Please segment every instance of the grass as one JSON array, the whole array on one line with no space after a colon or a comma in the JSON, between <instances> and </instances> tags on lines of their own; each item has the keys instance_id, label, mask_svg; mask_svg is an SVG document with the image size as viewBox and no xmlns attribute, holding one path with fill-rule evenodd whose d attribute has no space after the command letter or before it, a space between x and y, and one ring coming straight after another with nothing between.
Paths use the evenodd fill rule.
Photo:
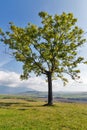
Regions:
<instances>
[{"instance_id":1,"label":"grass","mask_svg":"<svg viewBox=\"0 0 87 130\"><path fill-rule=\"evenodd\" d=\"M63 103L59 102L54 104L55 105L50 107L48 106L42 106L46 103L44 102L36 101L34 102L21 99L0 99L0 130L87 130L87 104L73 103Z\"/></svg>"}]
</instances>

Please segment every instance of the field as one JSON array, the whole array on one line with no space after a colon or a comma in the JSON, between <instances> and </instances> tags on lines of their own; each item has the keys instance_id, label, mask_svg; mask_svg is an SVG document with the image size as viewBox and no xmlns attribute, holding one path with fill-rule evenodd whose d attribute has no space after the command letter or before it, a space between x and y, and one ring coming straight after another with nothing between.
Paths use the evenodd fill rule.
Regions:
<instances>
[{"instance_id":1,"label":"field","mask_svg":"<svg viewBox=\"0 0 87 130\"><path fill-rule=\"evenodd\" d=\"M8 98L1 96L0 97L0 130L87 130L87 104L81 103L70 103L58 102L54 103L54 106L48 107L50 106L45 106L43 105L47 102L43 102L31 99L27 99L15 97Z\"/></svg>"}]
</instances>

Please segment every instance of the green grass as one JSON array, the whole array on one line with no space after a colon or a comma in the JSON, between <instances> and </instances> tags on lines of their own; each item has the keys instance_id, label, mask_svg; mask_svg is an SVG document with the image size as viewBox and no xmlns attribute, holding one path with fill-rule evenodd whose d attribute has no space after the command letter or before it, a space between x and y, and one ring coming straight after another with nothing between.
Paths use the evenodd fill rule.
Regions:
<instances>
[{"instance_id":1,"label":"green grass","mask_svg":"<svg viewBox=\"0 0 87 130\"><path fill-rule=\"evenodd\" d=\"M42 106L46 103L44 102L37 101L35 102L28 101L21 99L0 99L0 130L87 130L87 104L73 103L55 103L54 106L48 107L50 106Z\"/></svg>"}]
</instances>

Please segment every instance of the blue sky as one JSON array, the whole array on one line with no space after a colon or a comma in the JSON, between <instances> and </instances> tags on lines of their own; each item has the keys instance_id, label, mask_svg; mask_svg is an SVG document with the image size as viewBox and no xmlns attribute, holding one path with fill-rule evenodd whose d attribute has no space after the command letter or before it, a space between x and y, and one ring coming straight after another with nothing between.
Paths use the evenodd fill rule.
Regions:
<instances>
[{"instance_id":1,"label":"blue sky","mask_svg":"<svg viewBox=\"0 0 87 130\"><path fill-rule=\"evenodd\" d=\"M38 13L41 11L45 11L53 15L56 14L62 14L60 13L65 12L67 13L72 12L74 15L78 20L77 25L82 28L86 33L87 31L87 0L45 0L41 1L43 0L0 0L0 29L1 27L4 31L9 29L9 22L13 22L18 26L24 27L26 26L28 22L30 22L34 24L40 25L40 23L41 19L39 18ZM18 62L7 54L5 54L5 45L4 45L0 43L0 86L4 86L17 87L25 86L30 87L37 90L43 90L43 91L47 90L47 84L43 78L41 77L32 77L27 81L20 81L19 76L21 72L22 74L22 64ZM87 66L85 65L80 65L79 67L81 70L81 83L75 82L71 80L67 87L62 87L62 84L60 80L57 80L53 82L53 87L56 92L56 90L61 91L61 90L66 91L87 91ZM79 54L83 55L87 60L87 44L84 45L86 46L84 46L80 49ZM86 39L87 38L87 34L85 34Z\"/></svg>"}]
</instances>

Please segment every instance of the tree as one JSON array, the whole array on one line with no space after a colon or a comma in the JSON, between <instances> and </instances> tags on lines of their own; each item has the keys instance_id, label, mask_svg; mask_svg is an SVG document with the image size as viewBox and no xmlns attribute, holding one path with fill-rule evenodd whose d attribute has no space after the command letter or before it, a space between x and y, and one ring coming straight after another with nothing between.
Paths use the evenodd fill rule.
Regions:
<instances>
[{"instance_id":1,"label":"tree","mask_svg":"<svg viewBox=\"0 0 87 130\"><path fill-rule=\"evenodd\" d=\"M25 28L23 28L16 26L12 23L10 23L10 31L6 32L4 32L0 31L2 36L1 41L9 46L9 48L13 50L13 55L16 59L18 61L23 62L23 73L21 76L22 79L28 79L29 76L31 72L34 72L37 76L43 74L47 77L48 81L48 105L52 105L53 104L52 87L52 83L53 77L58 77L62 79L64 83L64 84L68 82L67 78L64 77L65 73L71 76L72 79L75 79L80 71L81 70L78 70L77 66L84 61L84 57L78 56L78 48L82 46L85 42L85 40L83 36L84 31L77 26L75 25L77 21L76 17L75 19L72 13L62 13L61 15L57 15L57 14L53 16L48 14L47 12L40 12L39 15L42 19L41 24L42 22L42 26L39 27L33 24L29 23L28 24Z\"/></svg>"}]
</instances>

